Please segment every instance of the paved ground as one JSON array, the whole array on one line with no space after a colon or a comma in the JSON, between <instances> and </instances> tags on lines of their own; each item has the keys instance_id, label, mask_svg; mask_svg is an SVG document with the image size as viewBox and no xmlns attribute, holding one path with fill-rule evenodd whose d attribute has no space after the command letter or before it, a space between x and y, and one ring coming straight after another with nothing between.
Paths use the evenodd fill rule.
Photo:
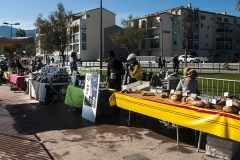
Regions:
<instances>
[{"instance_id":1,"label":"paved ground","mask_svg":"<svg viewBox=\"0 0 240 160\"><path fill-rule=\"evenodd\" d=\"M176 146L176 132L174 128L167 128L158 122L158 120L148 117L143 118L138 115L133 115L130 128L127 125L127 115L103 116L98 116L95 124L81 118L81 110L71 111L69 106L65 105L61 99L51 106L42 104L32 99L24 92L15 90L11 91L9 86L3 84L0 88L0 159L31 159L82 160L118 160L122 159L129 160L155 160L159 159L180 160L184 160L188 159L195 160L216 160L216 158L205 155L204 146L206 142L206 133L202 139L201 151L198 153L195 147L196 145L193 130L184 128L180 129L180 146ZM238 153L234 160L240 160L240 153Z\"/></svg>"}]
</instances>

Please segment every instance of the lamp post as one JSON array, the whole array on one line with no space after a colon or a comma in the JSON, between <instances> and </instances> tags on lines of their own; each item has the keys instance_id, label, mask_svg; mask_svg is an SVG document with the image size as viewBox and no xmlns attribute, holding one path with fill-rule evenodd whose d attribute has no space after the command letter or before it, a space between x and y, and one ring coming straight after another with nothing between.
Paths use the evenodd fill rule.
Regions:
<instances>
[{"instance_id":1,"label":"lamp post","mask_svg":"<svg viewBox=\"0 0 240 160\"><path fill-rule=\"evenodd\" d=\"M11 36L12 38L12 25L20 25L20 23L14 23L12 24L5 22L2 24L9 25L11 26ZM12 59L12 49L11 47L10 59Z\"/></svg>"},{"instance_id":2,"label":"lamp post","mask_svg":"<svg viewBox=\"0 0 240 160\"><path fill-rule=\"evenodd\" d=\"M163 20L160 18L159 20L161 21L162 25L162 42L161 53L162 55L161 55L163 59Z\"/></svg>"},{"instance_id":3,"label":"lamp post","mask_svg":"<svg viewBox=\"0 0 240 160\"><path fill-rule=\"evenodd\" d=\"M9 25L11 26L11 36L12 38L12 25L20 25L20 23L14 23L12 24L5 22L2 24Z\"/></svg>"}]
</instances>

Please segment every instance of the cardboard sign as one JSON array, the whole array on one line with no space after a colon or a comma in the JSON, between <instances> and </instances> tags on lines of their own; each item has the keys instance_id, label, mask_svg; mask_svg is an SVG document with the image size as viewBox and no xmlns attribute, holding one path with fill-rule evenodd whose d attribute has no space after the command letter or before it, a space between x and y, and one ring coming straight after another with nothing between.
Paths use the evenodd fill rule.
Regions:
<instances>
[{"instance_id":1,"label":"cardboard sign","mask_svg":"<svg viewBox=\"0 0 240 160\"><path fill-rule=\"evenodd\" d=\"M231 99L227 99L226 102L226 106L232 106L232 100Z\"/></svg>"},{"instance_id":2,"label":"cardboard sign","mask_svg":"<svg viewBox=\"0 0 240 160\"><path fill-rule=\"evenodd\" d=\"M191 97L196 98L197 96L197 94L191 93Z\"/></svg>"},{"instance_id":3,"label":"cardboard sign","mask_svg":"<svg viewBox=\"0 0 240 160\"><path fill-rule=\"evenodd\" d=\"M228 92L224 92L224 97L228 96L230 94Z\"/></svg>"},{"instance_id":4,"label":"cardboard sign","mask_svg":"<svg viewBox=\"0 0 240 160\"><path fill-rule=\"evenodd\" d=\"M171 89L170 93L173 94L175 90L173 89Z\"/></svg>"},{"instance_id":5,"label":"cardboard sign","mask_svg":"<svg viewBox=\"0 0 240 160\"><path fill-rule=\"evenodd\" d=\"M187 96L187 92L182 92L182 96Z\"/></svg>"},{"instance_id":6,"label":"cardboard sign","mask_svg":"<svg viewBox=\"0 0 240 160\"><path fill-rule=\"evenodd\" d=\"M216 104L217 100L216 99L212 99L211 102L212 104Z\"/></svg>"}]
</instances>

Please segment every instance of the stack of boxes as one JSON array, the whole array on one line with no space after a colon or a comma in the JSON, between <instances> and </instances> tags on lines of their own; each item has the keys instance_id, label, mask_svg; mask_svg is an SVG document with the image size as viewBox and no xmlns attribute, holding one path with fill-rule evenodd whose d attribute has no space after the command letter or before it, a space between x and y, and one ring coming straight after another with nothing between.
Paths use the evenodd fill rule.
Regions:
<instances>
[{"instance_id":1,"label":"stack of boxes","mask_svg":"<svg viewBox=\"0 0 240 160\"><path fill-rule=\"evenodd\" d=\"M229 139L222 138L209 134L207 136L206 153L208 155L224 159L229 160L231 160L235 155L238 152L239 148L239 142L234 141Z\"/></svg>"}]
</instances>

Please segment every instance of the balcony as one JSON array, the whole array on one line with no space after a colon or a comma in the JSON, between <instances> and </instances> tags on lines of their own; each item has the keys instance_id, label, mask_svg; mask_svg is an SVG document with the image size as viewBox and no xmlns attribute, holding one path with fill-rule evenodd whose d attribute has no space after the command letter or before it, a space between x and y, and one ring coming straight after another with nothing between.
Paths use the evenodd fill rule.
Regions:
<instances>
[{"instance_id":1,"label":"balcony","mask_svg":"<svg viewBox=\"0 0 240 160\"><path fill-rule=\"evenodd\" d=\"M216 38L216 41L224 41L224 38Z\"/></svg>"},{"instance_id":2,"label":"balcony","mask_svg":"<svg viewBox=\"0 0 240 160\"><path fill-rule=\"evenodd\" d=\"M149 33L148 35L147 33L147 38L159 38L160 34L161 33Z\"/></svg>"},{"instance_id":3,"label":"balcony","mask_svg":"<svg viewBox=\"0 0 240 160\"><path fill-rule=\"evenodd\" d=\"M160 27L160 23L148 23L147 28L159 28Z\"/></svg>"},{"instance_id":4,"label":"balcony","mask_svg":"<svg viewBox=\"0 0 240 160\"><path fill-rule=\"evenodd\" d=\"M216 29L216 32L224 32L224 29Z\"/></svg>"}]
</instances>

